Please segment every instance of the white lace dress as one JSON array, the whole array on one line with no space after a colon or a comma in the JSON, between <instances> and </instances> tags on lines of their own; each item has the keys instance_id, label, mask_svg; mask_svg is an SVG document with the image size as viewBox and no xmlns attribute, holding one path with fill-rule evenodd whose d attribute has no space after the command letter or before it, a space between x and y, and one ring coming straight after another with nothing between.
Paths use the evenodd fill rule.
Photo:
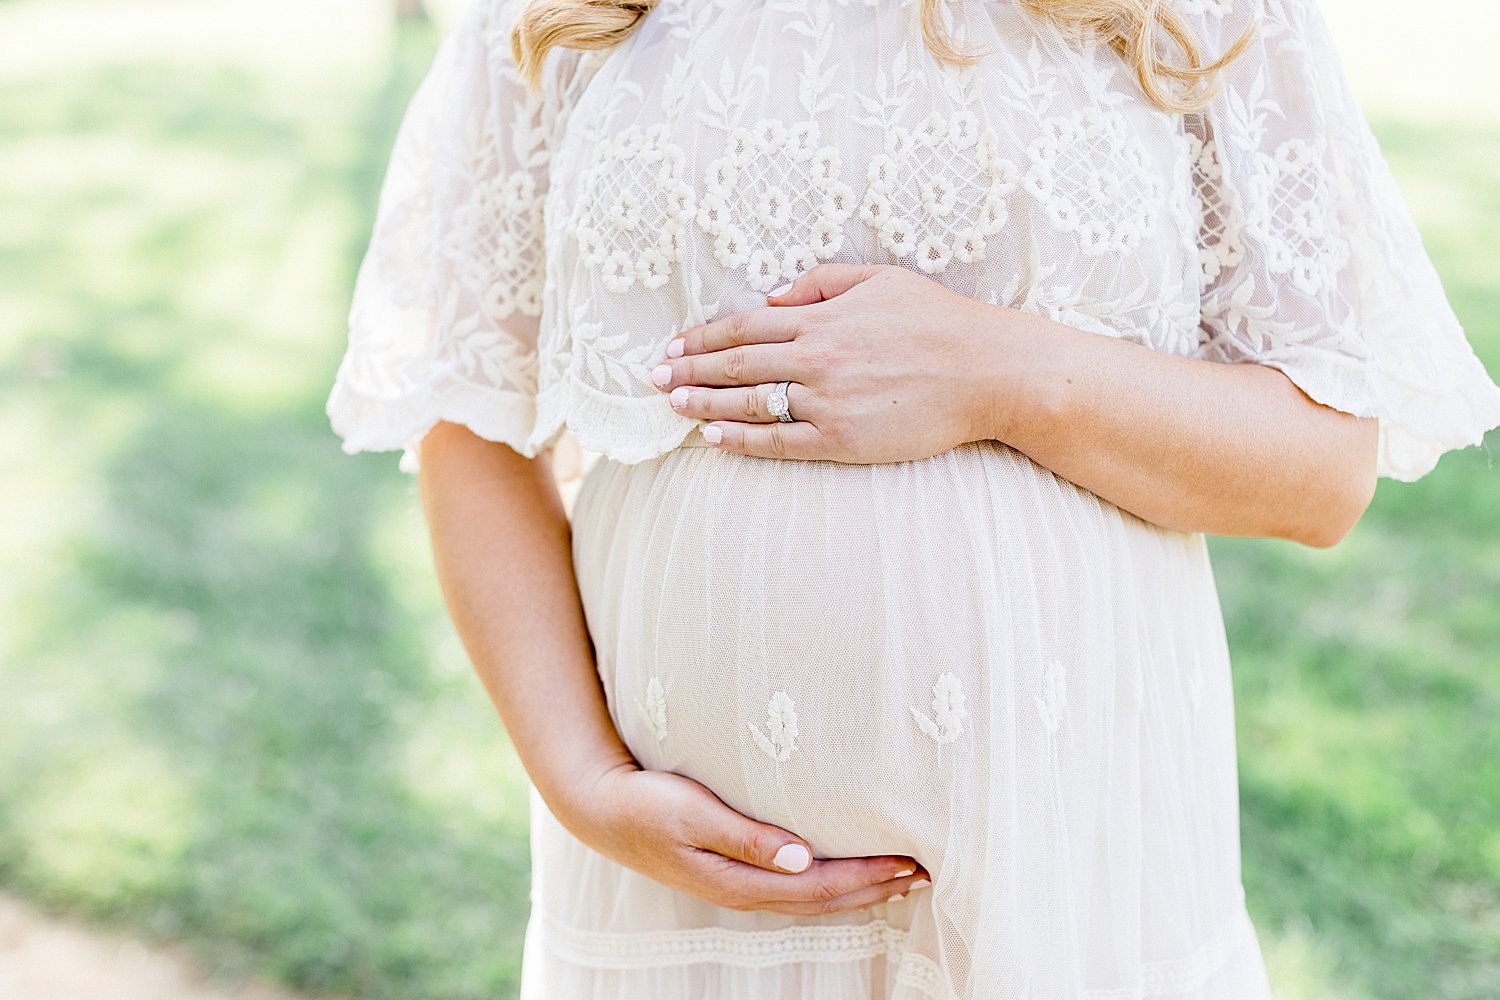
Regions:
<instances>
[{"instance_id":1,"label":"white lace dress","mask_svg":"<svg viewBox=\"0 0 1500 1000\"><path fill-rule=\"evenodd\" d=\"M647 377L680 329L765 303L763 292L821 260L900 263L965 294L1180 355L1277 367L1318 402L1381 420L1380 473L1409 481L1500 422L1500 394L1469 347L1347 83L1313 0L1174 0L1214 53L1255 21L1259 35L1204 114L1182 117L1150 107L1112 49L1065 36L1012 3L962 0L947 7L954 35L992 50L975 68L947 69L925 50L912 1L881 0L663 0L616 50L550 52L541 96L527 93L516 76L507 34L520 0L475 0L445 41L399 132L328 413L347 451L405 448L401 469L416 470L415 441L440 418L531 455L571 434L594 457L572 506L575 564L604 687L619 731L642 763L700 779L736 809L806 836L819 856L910 853L933 873L934 886L869 910L814 918L719 909L615 865L574 840L533 796L533 910L525 944L522 1000L752 1000L814 998L1263 1000L1270 992L1241 886L1231 669L1205 538L1143 522L997 442L975 442L924 460L871 466L749 458L711 448Z\"/></svg>"}]
</instances>

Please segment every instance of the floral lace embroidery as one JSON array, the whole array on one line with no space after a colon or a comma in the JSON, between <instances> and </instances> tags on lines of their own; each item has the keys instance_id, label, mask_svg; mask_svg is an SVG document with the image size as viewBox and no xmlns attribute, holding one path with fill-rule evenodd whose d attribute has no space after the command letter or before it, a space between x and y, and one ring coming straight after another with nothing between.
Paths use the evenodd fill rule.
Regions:
<instances>
[{"instance_id":1,"label":"floral lace embroidery","mask_svg":"<svg viewBox=\"0 0 1500 1000\"><path fill-rule=\"evenodd\" d=\"M1022 181L1026 188L1041 204L1057 230L1074 234L1080 252L1086 256L1137 250L1156 223L1156 209L1164 194L1162 182L1152 173L1145 152L1118 110L1088 107L1070 116L1053 116L1042 122L1042 133L1027 150L1031 164Z\"/></svg>"},{"instance_id":2,"label":"floral lace embroidery","mask_svg":"<svg viewBox=\"0 0 1500 1000\"><path fill-rule=\"evenodd\" d=\"M477 290L478 305L490 320L502 320L517 312L531 316L540 316L544 258L539 251L545 195L533 173L523 170L498 173L486 183L477 185L472 197L457 210L453 229L444 242L444 253L463 273L465 286Z\"/></svg>"},{"instance_id":3,"label":"floral lace embroidery","mask_svg":"<svg viewBox=\"0 0 1500 1000\"><path fill-rule=\"evenodd\" d=\"M607 334L604 323L580 321L574 329L573 354L594 385L604 387L611 383L630 394L633 388L653 386L649 381L649 363L653 361L657 353L656 345L633 338L628 328L615 328ZM587 315L586 310L574 310L581 315Z\"/></svg>"},{"instance_id":4,"label":"floral lace embroidery","mask_svg":"<svg viewBox=\"0 0 1500 1000\"><path fill-rule=\"evenodd\" d=\"M639 281L645 289L656 289L667 283L673 264L683 261L687 221L693 216L694 190L682 177L685 153L668 139L669 125L660 122L643 131L639 125L630 125L617 138L600 137L580 197L575 232L585 263L600 270L604 286L611 292L626 293Z\"/></svg>"},{"instance_id":5,"label":"floral lace embroidery","mask_svg":"<svg viewBox=\"0 0 1500 1000\"><path fill-rule=\"evenodd\" d=\"M1311 295L1328 288L1348 258L1348 246L1337 234L1338 222L1332 210L1336 203L1327 189L1327 173L1316 150L1300 138L1280 143L1270 156L1260 155L1263 175L1270 188L1269 196L1258 204L1260 209L1251 220L1267 247L1267 266L1272 273L1289 275L1295 287Z\"/></svg>"},{"instance_id":6,"label":"floral lace embroidery","mask_svg":"<svg viewBox=\"0 0 1500 1000\"><path fill-rule=\"evenodd\" d=\"M636 704L647 723L648 728L658 742L665 740L667 733L667 706L664 686L658 677L653 676L648 683L644 702L637 698Z\"/></svg>"},{"instance_id":7,"label":"floral lace embroidery","mask_svg":"<svg viewBox=\"0 0 1500 1000\"><path fill-rule=\"evenodd\" d=\"M1238 203L1227 198L1222 185L1223 169L1219 160L1217 143L1211 139L1206 141L1191 132L1188 136L1194 189L1198 192L1197 232L1202 274L1205 282L1212 282L1224 271L1237 266L1243 255L1241 236L1243 213Z\"/></svg>"},{"instance_id":8,"label":"floral lace embroidery","mask_svg":"<svg viewBox=\"0 0 1500 1000\"><path fill-rule=\"evenodd\" d=\"M762 751L778 764L786 762L794 750L797 736L797 715L793 701L785 690L778 690L770 699L767 710L766 731L762 731L752 723L747 723L753 738Z\"/></svg>"},{"instance_id":9,"label":"floral lace embroidery","mask_svg":"<svg viewBox=\"0 0 1500 1000\"><path fill-rule=\"evenodd\" d=\"M1064 671L1060 661L1054 660L1043 670L1043 695L1034 698L1043 726L1049 734L1054 733L1062 721L1066 705L1066 687Z\"/></svg>"},{"instance_id":10,"label":"floral lace embroidery","mask_svg":"<svg viewBox=\"0 0 1500 1000\"><path fill-rule=\"evenodd\" d=\"M962 70L938 66L911 32L912 0L769 0L763 5L667 2L610 54L562 49L539 92L524 86L506 40L524 0L482 0L458 23L402 122L350 312L350 345L328 402L329 418L350 451L406 448L401 469L416 471L413 442L444 416L533 456L566 425L588 449L635 462L678 445L692 428L641 375L678 319L703 322L754 303L752 293L818 259L896 259L980 300L1019 278L1014 299L1061 322L1183 356L1277 366L1321 404L1380 419L1379 474L1409 480L1425 475L1444 451L1477 444L1500 417L1500 394L1464 337L1380 150L1339 72L1331 37L1314 3L1171 0L1215 51L1254 23L1257 44L1226 69L1226 87L1199 116L1164 116L1146 105L1118 56L1105 45L1049 38L1010 4L977 5L952 25L993 56ZM730 198L700 214L706 165L764 142L770 114L786 125L781 151L737 172Z\"/></svg>"},{"instance_id":11,"label":"floral lace embroidery","mask_svg":"<svg viewBox=\"0 0 1500 1000\"><path fill-rule=\"evenodd\" d=\"M969 264L985 259L986 238L999 232L1008 220L1007 196L1015 189L1019 174L1015 165L997 154L998 143L993 129L980 129L974 114L963 110L945 118L933 112L914 130L893 126L886 128L884 150L867 163L867 184L860 206L860 218L877 231L880 245L899 260L912 259L926 273L943 272L951 260Z\"/></svg>"},{"instance_id":12,"label":"floral lace embroidery","mask_svg":"<svg viewBox=\"0 0 1500 1000\"><path fill-rule=\"evenodd\" d=\"M844 243L843 221L852 213L854 194L841 179L841 159L835 147L820 147L818 125L807 121L788 127L780 119L764 119L752 129L735 128L729 136L727 152L709 164L696 217L699 227L712 238L715 257L728 271L748 268L749 285L764 292L835 255Z\"/></svg>"},{"instance_id":13,"label":"floral lace embroidery","mask_svg":"<svg viewBox=\"0 0 1500 1000\"><path fill-rule=\"evenodd\" d=\"M967 715L965 704L966 699L960 679L950 671L940 674L932 689L931 718L914 707L909 709L923 733L937 744L940 761L942 746L953 743L963 731L962 721Z\"/></svg>"}]
</instances>

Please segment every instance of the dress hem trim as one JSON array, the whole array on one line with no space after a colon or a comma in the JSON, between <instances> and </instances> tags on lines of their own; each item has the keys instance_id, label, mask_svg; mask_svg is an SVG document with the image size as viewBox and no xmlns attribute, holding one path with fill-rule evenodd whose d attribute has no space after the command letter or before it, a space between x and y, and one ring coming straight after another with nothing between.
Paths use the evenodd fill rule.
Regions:
<instances>
[{"instance_id":1,"label":"dress hem trim","mask_svg":"<svg viewBox=\"0 0 1500 1000\"><path fill-rule=\"evenodd\" d=\"M552 916L534 909L532 919L540 924L543 945L555 958L580 967L613 970L634 970L711 963L750 968L763 968L802 962L834 963L884 957L897 966L896 984L910 987L931 1000L957 1000L938 962L907 947L909 933L878 917L864 924L796 926L766 931L748 931L717 927L625 933L586 931L568 927ZM1143 1000L1192 993L1243 949L1259 946L1249 914L1243 907L1186 958L1142 963L1136 985L1118 988L1083 990L1078 1000Z\"/></svg>"}]
</instances>

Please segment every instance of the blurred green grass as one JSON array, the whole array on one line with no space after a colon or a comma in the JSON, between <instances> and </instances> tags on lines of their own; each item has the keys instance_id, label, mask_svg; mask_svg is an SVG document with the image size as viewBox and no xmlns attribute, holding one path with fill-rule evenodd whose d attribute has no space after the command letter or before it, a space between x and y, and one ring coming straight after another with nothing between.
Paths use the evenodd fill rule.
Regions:
<instances>
[{"instance_id":1,"label":"blurred green grass","mask_svg":"<svg viewBox=\"0 0 1500 1000\"><path fill-rule=\"evenodd\" d=\"M207 962L313 991L410 1000L513 996L527 903L525 781L442 613L412 483L395 472L393 455L342 456L321 409L342 344L344 309L397 119L437 40L433 30L406 25L369 59L322 69L102 50L54 68L0 71L0 437L0 462L7 471L0 527L0 676L8 711L0 732L0 882L50 909L189 942ZM1212 540L1236 666L1246 886L1281 998L1488 1000L1500 995L1500 568L1496 469L1483 449L1452 454L1421 484L1382 483L1373 508L1346 542L1325 552L1265 540ZM1500 217L1500 122L1386 120L1373 108L1377 129L1480 356L1500 373L1500 285L1490 249ZM2 16L55 27L90 5L11 0Z\"/></svg>"}]
</instances>

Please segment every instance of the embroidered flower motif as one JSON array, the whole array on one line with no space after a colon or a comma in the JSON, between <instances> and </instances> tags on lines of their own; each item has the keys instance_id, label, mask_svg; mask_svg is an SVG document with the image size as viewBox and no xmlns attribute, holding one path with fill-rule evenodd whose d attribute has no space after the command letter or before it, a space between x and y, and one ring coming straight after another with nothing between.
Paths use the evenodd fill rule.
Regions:
<instances>
[{"instance_id":1,"label":"embroidered flower motif","mask_svg":"<svg viewBox=\"0 0 1500 1000\"><path fill-rule=\"evenodd\" d=\"M515 387L517 391L534 392L539 378L539 359L536 352L528 350L472 313L459 313L456 297L441 306L444 328L450 331L449 353L455 369L490 385Z\"/></svg>"},{"instance_id":2,"label":"embroidered flower motif","mask_svg":"<svg viewBox=\"0 0 1500 1000\"><path fill-rule=\"evenodd\" d=\"M729 133L727 152L708 165L704 180L704 192L696 210L696 223L712 239L715 258L729 272L746 266L751 287L764 292L837 254L843 243L842 223L853 211L854 191L840 179L841 165L837 149L818 146L818 125L805 121L789 128L779 119L762 119L752 128L737 127Z\"/></svg>"},{"instance_id":3,"label":"embroidered flower motif","mask_svg":"<svg viewBox=\"0 0 1500 1000\"><path fill-rule=\"evenodd\" d=\"M1050 735L1056 731L1062 720L1066 704L1066 688L1063 667L1060 661L1054 660L1045 667L1043 674L1043 695L1034 699L1044 728Z\"/></svg>"},{"instance_id":4,"label":"embroidered flower motif","mask_svg":"<svg viewBox=\"0 0 1500 1000\"><path fill-rule=\"evenodd\" d=\"M650 384L648 362L654 361L657 349L651 343L632 336L627 327L612 327L607 335L605 324L598 322L578 322L573 331L573 352L576 368L580 374L586 374L590 384L599 389L607 389L612 385L631 394Z\"/></svg>"},{"instance_id":5,"label":"embroidered flower motif","mask_svg":"<svg viewBox=\"0 0 1500 1000\"><path fill-rule=\"evenodd\" d=\"M659 677L653 676L648 683L644 703L638 697L635 703L645 718L650 731L659 742L665 740L667 733L667 710L665 690Z\"/></svg>"},{"instance_id":6,"label":"embroidered flower motif","mask_svg":"<svg viewBox=\"0 0 1500 1000\"><path fill-rule=\"evenodd\" d=\"M583 184L583 196L579 199L574 231L584 263L599 270L604 288L615 293L626 293L638 283L646 289L657 289L668 281L674 264L683 259L687 223L694 213L694 191L682 178L684 152L668 140L668 126L664 122L645 129L633 124L613 139L605 137L596 144Z\"/></svg>"},{"instance_id":7,"label":"embroidered flower motif","mask_svg":"<svg viewBox=\"0 0 1500 1000\"><path fill-rule=\"evenodd\" d=\"M1270 155L1259 154L1260 180L1268 186L1268 198L1256 201L1258 210L1247 222L1266 247L1267 267L1274 274L1289 274L1295 287L1312 296L1330 286L1349 258L1349 246L1339 235L1339 223L1331 206L1335 203L1318 152L1300 138L1282 142Z\"/></svg>"},{"instance_id":8,"label":"embroidered flower motif","mask_svg":"<svg viewBox=\"0 0 1500 1000\"><path fill-rule=\"evenodd\" d=\"M1031 163L1022 181L1057 230L1075 234L1080 252L1087 256L1136 250L1157 223L1157 213L1165 194L1165 186L1152 170L1138 138L1133 135L1119 110L1089 107L1068 116L1054 116L1043 121L1041 134L1026 151Z\"/></svg>"},{"instance_id":9,"label":"embroidered flower motif","mask_svg":"<svg viewBox=\"0 0 1500 1000\"><path fill-rule=\"evenodd\" d=\"M542 222L545 191L539 191L535 175L521 170L500 174L487 183L476 186L471 198L456 211L455 223L446 238L445 251L449 260L459 262L466 287L473 290L485 316L498 322L516 313L533 316L540 315L543 277Z\"/></svg>"},{"instance_id":10,"label":"embroidered flower motif","mask_svg":"<svg viewBox=\"0 0 1500 1000\"><path fill-rule=\"evenodd\" d=\"M933 695L931 703L932 716L928 716L914 707L908 707L921 730L938 745L940 756L942 746L953 743L963 732L963 719L968 715L965 706L966 699L960 679L950 671L940 674L932 689Z\"/></svg>"},{"instance_id":11,"label":"embroidered flower motif","mask_svg":"<svg viewBox=\"0 0 1500 1000\"><path fill-rule=\"evenodd\" d=\"M1198 208L1196 217L1202 274L1205 282L1213 282L1224 272L1237 266L1243 255L1242 233L1244 218L1238 199L1227 198L1223 183L1223 169L1219 158L1217 142L1211 139L1206 141L1189 132L1189 154L1192 166L1193 186L1197 193Z\"/></svg>"},{"instance_id":12,"label":"embroidered flower motif","mask_svg":"<svg viewBox=\"0 0 1500 1000\"><path fill-rule=\"evenodd\" d=\"M785 690L779 690L773 694L768 704L766 726L764 732L752 723L747 723L753 738L762 751L778 764L786 762L794 750L797 736L797 715L793 701Z\"/></svg>"},{"instance_id":13,"label":"embroidered flower motif","mask_svg":"<svg viewBox=\"0 0 1500 1000\"><path fill-rule=\"evenodd\" d=\"M994 130L980 129L973 113L961 111L945 117L933 112L914 129L892 126L886 128L884 150L867 164L867 185L860 203L860 218L877 232L881 246L898 259L914 258L917 266L931 275L944 271L952 260L970 264L985 258L986 238L999 232L1009 218L1006 198L1014 189L1019 175L1013 163L998 156Z\"/></svg>"}]
</instances>

